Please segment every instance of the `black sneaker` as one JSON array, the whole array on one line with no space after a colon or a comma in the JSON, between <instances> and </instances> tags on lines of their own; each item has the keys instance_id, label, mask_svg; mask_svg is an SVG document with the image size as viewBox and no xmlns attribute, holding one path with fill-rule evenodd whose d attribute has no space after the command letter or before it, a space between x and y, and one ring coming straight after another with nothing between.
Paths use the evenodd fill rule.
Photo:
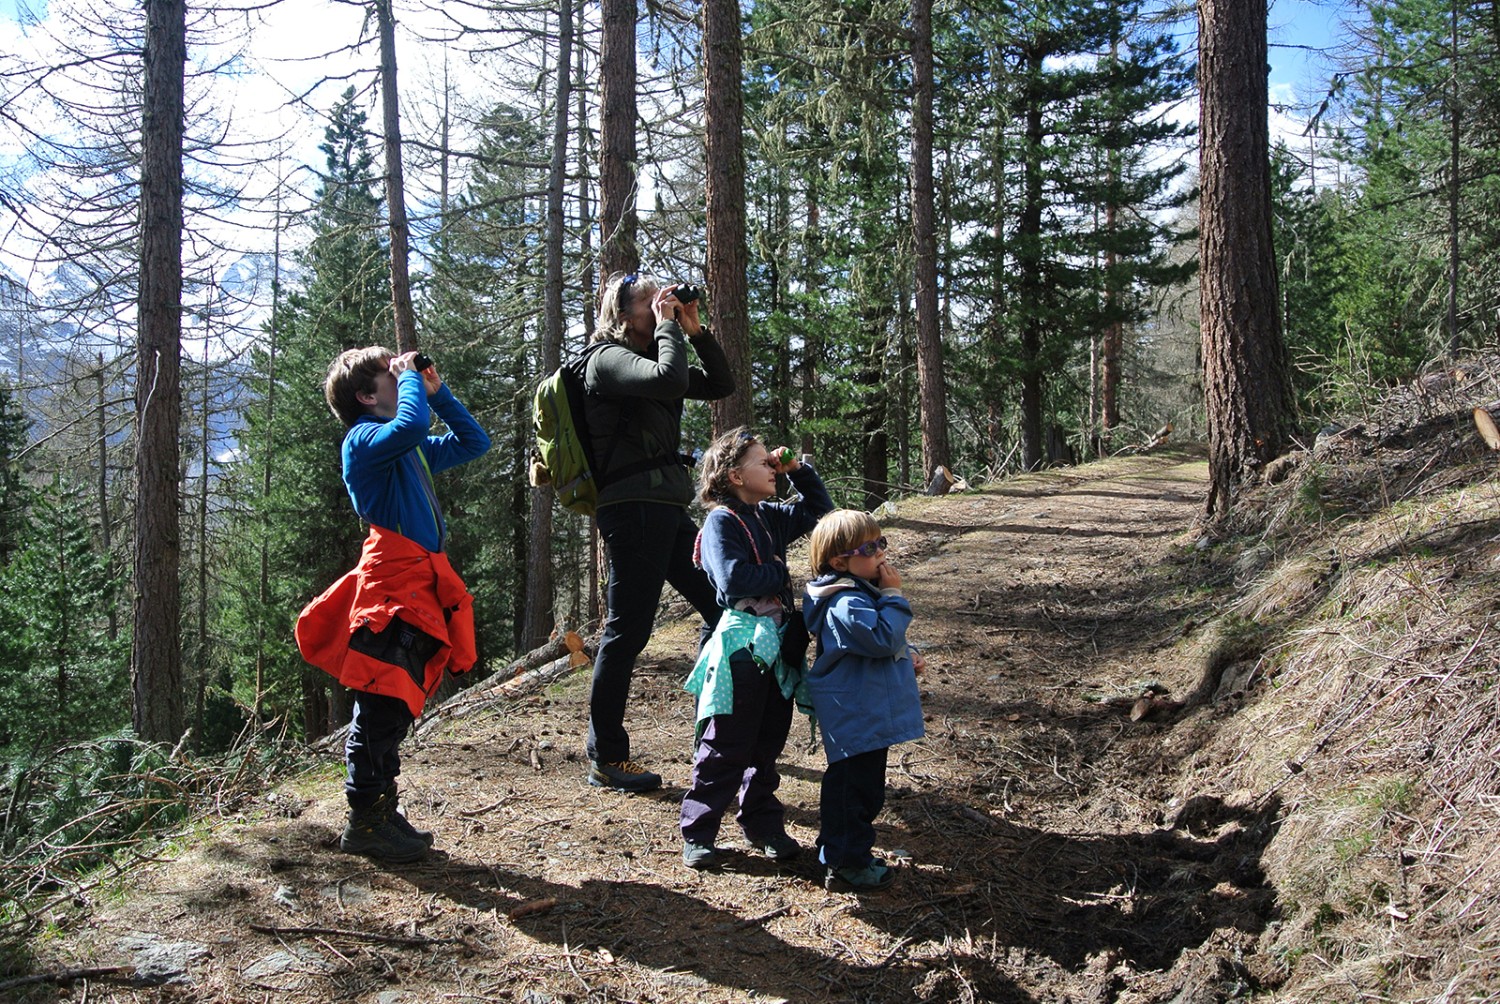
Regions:
<instances>
[{"instance_id":1,"label":"black sneaker","mask_svg":"<svg viewBox=\"0 0 1500 1004\"><path fill-rule=\"evenodd\" d=\"M391 804L384 794L375 804L362 808L351 808L348 822L340 840L340 847L345 852L369 857L385 863L396 864L412 863L425 859L429 853L429 845L419 837L409 833L392 821Z\"/></svg>"},{"instance_id":2,"label":"black sneaker","mask_svg":"<svg viewBox=\"0 0 1500 1004\"><path fill-rule=\"evenodd\" d=\"M877 858L864 866L856 868L828 868L825 877L824 887L830 891L843 892L873 892L882 890L892 885L896 873Z\"/></svg>"},{"instance_id":3,"label":"black sneaker","mask_svg":"<svg viewBox=\"0 0 1500 1004\"><path fill-rule=\"evenodd\" d=\"M587 781L594 786L637 792L651 791L661 787L662 779L658 774L648 771L631 760L616 762L592 761Z\"/></svg>"},{"instance_id":4,"label":"black sneaker","mask_svg":"<svg viewBox=\"0 0 1500 1004\"><path fill-rule=\"evenodd\" d=\"M710 844L704 844L691 841L684 841L683 860L685 865L689 868L697 870L705 870L713 867L719 863L719 855L715 847Z\"/></svg>"},{"instance_id":5,"label":"black sneaker","mask_svg":"<svg viewBox=\"0 0 1500 1004\"><path fill-rule=\"evenodd\" d=\"M789 862L798 858L802 850L802 846L793 838L784 833L767 839L751 839L750 843L753 849L778 862Z\"/></svg>"}]
</instances>

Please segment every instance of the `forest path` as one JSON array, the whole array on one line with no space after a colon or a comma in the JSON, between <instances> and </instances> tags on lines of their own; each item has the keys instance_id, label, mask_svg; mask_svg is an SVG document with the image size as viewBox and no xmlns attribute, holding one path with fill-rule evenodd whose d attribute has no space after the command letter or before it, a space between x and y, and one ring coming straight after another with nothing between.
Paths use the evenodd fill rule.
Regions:
<instances>
[{"instance_id":1,"label":"forest path","mask_svg":"<svg viewBox=\"0 0 1500 1004\"><path fill-rule=\"evenodd\" d=\"M1184 448L1040 474L945 498L907 499L881 520L916 614L911 636L929 658L923 689L928 737L894 749L876 850L901 866L892 891L863 897L825 892L814 866L781 867L744 849L731 821L720 839L729 860L723 870L701 874L682 867L675 819L689 768L692 700L679 689L695 630L684 620L664 624L639 668L628 719L637 758L665 774L667 787L651 795L627 795L585 786L586 670L543 693L443 720L407 744L403 798L414 821L437 832L439 853L421 866L381 868L336 850L343 813L336 758L270 798L266 810L205 829L179 858L139 868L117 900L96 904L89 928L53 942L57 965L130 959L142 941L190 947L181 991L112 989L113 1000L438 1002L518 1001L1123 1001L1208 1000L1271 917L1274 904L1256 863L1273 827L1274 804L1254 813L1212 800L1177 801L1190 730L1170 705L1133 723L1130 704L1152 683L1185 698L1202 674L1170 645L1212 613L1216 592L1192 545L1207 486L1202 452ZM789 831L807 846L814 840L822 758L799 717L783 765ZM79 986L46 1000L82 1000Z\"/></svg>"}]
</instances>

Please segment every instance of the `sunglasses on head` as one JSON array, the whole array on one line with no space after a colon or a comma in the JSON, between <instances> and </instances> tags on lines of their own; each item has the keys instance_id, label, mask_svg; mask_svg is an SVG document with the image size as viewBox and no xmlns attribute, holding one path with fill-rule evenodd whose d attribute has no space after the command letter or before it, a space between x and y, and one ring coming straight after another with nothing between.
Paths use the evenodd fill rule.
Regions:
<instances>
[{"instance_id":1,"label":"sunglasses on head","mask_svg":"<svg viewBox=\"0 0 1500 1004\"><path fill-rule=\"evenodd\" d=\"M886 537L882 536L874 540L864 543L849 551L841 552L840 556L847 557L858 555L868 558L874 557L878 552L888 550L888 542Z\"/></svg>"}]
</instances>

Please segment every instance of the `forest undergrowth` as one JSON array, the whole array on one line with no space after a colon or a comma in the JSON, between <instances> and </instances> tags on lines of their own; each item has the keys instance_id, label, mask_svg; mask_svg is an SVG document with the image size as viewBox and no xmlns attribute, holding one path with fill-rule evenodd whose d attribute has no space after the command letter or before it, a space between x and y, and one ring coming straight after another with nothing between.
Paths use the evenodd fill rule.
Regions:
<instances>
[{"instance_id":1,"label":"forest undergrowth","mask_svg":"<svg viewBox=\"0 0 1500 1004\"><path fill-rule=\"evenodd\" d=\"M23 1001L695 1002L808 1001L1172 1002L1485 1001L1500 999L1500 652L1500 457L1475 434L1473 408L1500 412L1500 361L1484 358L1428 375L1273 465L1218 528L1202 523L1207 474L1203 451L1189 444L1006 480L948 497L903 499L879 514L918 617L912 635L926 650L926 739L894 749L877 848L901 873L892 892L862 897L825 892L811 866L781 867L746 850L725 826L726 867L702 875L683 868L674 822L690 762L692 702L680 689L695 628L671 605L637 674L629 718L637 755L667 777L663 792L632 797L584 785L587 669L531 693L465 692L461 712L437 715L408 743L402 800L417 823L438 832L438 853L424 865L384 869L336 850L343 815L337 755L303 749L295 778L268 786L238 774L245 797L193 800L194 815L158 844L105 849L110 865L39 872L7 844L8 941L0 999ZM796 722L781 787L794 837L812 843L822 760Z\"/></svg>"}]
</instances>

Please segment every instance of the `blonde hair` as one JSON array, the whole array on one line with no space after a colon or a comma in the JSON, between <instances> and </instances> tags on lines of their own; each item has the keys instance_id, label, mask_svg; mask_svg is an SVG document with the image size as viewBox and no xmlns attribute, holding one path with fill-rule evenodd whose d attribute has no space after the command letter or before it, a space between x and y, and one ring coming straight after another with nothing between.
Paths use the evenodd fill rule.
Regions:
<instances>
[{"instance_id":1,"label":"blonde hair","mask_svg":"<svg viewBox=\"0 0 1500 1004\"><path fill-rule=\"evenodd\" d=\"M614 272L601 289L599 312L593 341L611 341L630 347L629 330L629 305L642 295L649 300L660 290L660 284L648 276L635 273Z\"/></svg>"},{"instance_id":2,"label":"blonde hair","mask_svg":"<svg viewBox=\"0 0 1500 1004\"><path fill-rule=\"evenodd\" d=\"M347 426L352 426L360 417L368 412L367 406L357 399L360 393L375 393L376 379L381 372L388 371L393 354L382 345L344 350L331 364L324 384L325 398L332 414Z\"/></svg>"},{"instance_id":3,"label":"blonde hair","mask_svg":"<svg viewBox=\"0 0 1500 1004\"><path fill-rule=\"evenodd\" d=\"M809 553L812 575L816 577L833 571L832 560L879 536L881 532L878 522L869 514L859 510L839 509L822 516L810 536Z\"/></svg>"},{"instance_id":4,"label":"blonde hair","mask_svg":"<svg viewBox=\"0 0 1500 1004\"><path fill-rule=\"evenodd\" d=\"M725 504L733 496L728 473L737 466L751 446L760 441L746 427L740 426L721 435L712 442L698 462L699 500L709 508Z\"/></svg>"}]
</instances>

